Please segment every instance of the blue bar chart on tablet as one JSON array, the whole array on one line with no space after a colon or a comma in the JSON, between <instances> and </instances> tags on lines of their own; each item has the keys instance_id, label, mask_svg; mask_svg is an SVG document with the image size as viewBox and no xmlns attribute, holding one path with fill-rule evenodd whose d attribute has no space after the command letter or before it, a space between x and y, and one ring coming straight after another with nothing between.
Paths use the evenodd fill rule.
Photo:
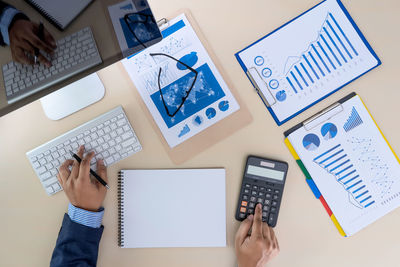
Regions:
<instances>
[{"instance_id":1,"label":"blue bar chart on tablet","mask_svg":"<svg viewBox=\"0 0 400 267\"><path fill-rule=\"evenodd\" d=\"M254 86L265 96L263 100L278 125L282 124L369 71L382 63L341 2L337 0L326 0L269 34L254 43L236 54L236 58Z\"/></svg>"}]
</instances>

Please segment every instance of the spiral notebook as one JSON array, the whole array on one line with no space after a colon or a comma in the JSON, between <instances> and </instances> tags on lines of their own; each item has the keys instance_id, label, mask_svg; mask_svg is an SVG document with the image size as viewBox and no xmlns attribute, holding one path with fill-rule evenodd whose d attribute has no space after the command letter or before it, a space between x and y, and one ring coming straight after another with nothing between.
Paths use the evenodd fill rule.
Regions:
<instances>
[{"instance_id":1,"label":"spiral notebook","mask_svg":"<svg viewBox=\"0 0 400 267\"><path fill-rule=\"evenodd\" d=\"M119 223L118 236L119 246L123 248L179 247L226 247L226 241L225 169L165 169L163 170L121 170L119 174L118 190L119 214Z\"/></svg>"},{"instance_id":2,"label":"spiral notebook","mask_svg":"<svg viewBox=\"0 0 400 267\"><path fill-rule=\"evenodd\" d=\"M24 0L32 6L38 11L55 26L62 31L94 0L70 0L66 1L62 0Z\"/></svg>"}]
</instances>

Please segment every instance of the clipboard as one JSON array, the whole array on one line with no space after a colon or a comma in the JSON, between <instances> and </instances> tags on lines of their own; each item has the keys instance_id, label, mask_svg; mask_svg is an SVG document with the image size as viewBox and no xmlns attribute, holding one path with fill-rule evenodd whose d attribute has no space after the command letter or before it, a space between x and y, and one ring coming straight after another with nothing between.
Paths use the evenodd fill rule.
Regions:
<instances>
[{"instance_id":1,"label":"clipboard","mask_svg":"<svg viewBox=\"0 0 400 267\"><path fill-rule=\"evenodd\" d=\"M181 9L168 18L164 18L158 21L159 27L167 27L170 19L174 18L180 14L184 13L201 42L232 93L241 108L234 113L180 144L172 148L169 147L160 130L139 93L122 64L123 63L119 63L119 67L126 78L132 85L135 97L139 100L143 113L151 123L154 130L162 141L164 148L172 161L176 164L181 164L188 160L241 129L250 124L253 119L246 105L239 95L236 89L226 73L222 65L211 48L189 9Z\"/></svg>"},{"instance_id":2,"label":"clipboard","mask_svg":"<svg viewBox=\"0 0 400 267\"><path fill-rule=\"evenodd\" d=\"M296 162L305 176L308 185L315 197L315 198L319 199L321 203L339 232L343 237L348 237L347 233L345 232L332 211L321 192L317 186L309 172L300 158L297 152L294 148L288 137L293 133L299 129L304 127L305 129L310 130L323 123L326 122L335 116L339 114L344 111L342 104L354 97L359 96L353 92L332 105L313 116L283 133L285 137L284 142L285 144L296 161ZM365 103L361 100L362 104L366 109L380 133L396 159L400 164L400 159L396 154L369 111L365 105Z\"/></svg>"},{"instance_id":3,"label":"clipboard","mask_svg":"<svg viewBox=\"0 0 400 267\"><path fill-rule=\"evenodd\" d=\"M332 0L324 0L318 4L291 20L243 49L236 53L235 56L239 64L242 68L250 82L268 110L278 126L280 126L303 112L341 89L355 80L381 65L381 61L345 7L340 0L335 0L344 14L367 49L376 60L377 64L364 72L349 80L345 83L327 93L321 97L294 112L286 118L282 120L278 118L277 113L272 109L278 102L277 90L281 90L282 89L272 88L271 84L266 79L255 67L247 66L244 59L241 56L242 53L257 46L267 38L313 10L326 2ZM313 82L311 70L309 74L305 68L304 70L299 66L300 70L298 70L300 75L297 77L299 81L295 80L300 83L304 82L308 88L306 73ZM275 77L280 83L288 81ZM256 57L253 62L258 66L255 60L258 58ZM324 57L321 50L321 56ZM293 86L289 80L289 84ZM311 63L310 68L311 66L315 63ZM270 68L268 65L266 69ZM300 82L300 76L302 80ZM294 85L295 81L292 81Z\"/></svg>"}]
</instances>

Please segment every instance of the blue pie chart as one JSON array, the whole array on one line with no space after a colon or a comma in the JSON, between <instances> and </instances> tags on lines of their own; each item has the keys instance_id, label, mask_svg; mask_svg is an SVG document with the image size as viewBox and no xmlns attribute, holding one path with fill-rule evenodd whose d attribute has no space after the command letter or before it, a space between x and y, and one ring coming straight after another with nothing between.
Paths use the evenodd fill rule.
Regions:
<instances>
[{"instance_id":1,"label":"blue pie chart","mask_svg":"<svg viewBox=\"0 0 400 267\"><path fill-rule=\"evenodd\" d=\"M321 129L321 133L325 140L333 139L336 135L337 135L338 131L337 127L332 123L327 123L323 125Z\"/></svg>"},{"instance_id":2,"label":"blue pie chart","mask_svg":"<svg viewBox=\"0 0 400 267\"><path fill-rule=\"evenodd\" d=\"M196 52L191 52L191 53L186 55L181 58L180 57L180 61L186 64L191 67L193 67L198 61L198 57ZM187 70L187 67L182 64L178 62L177 64L177 68L180 70Z\"/></svg>"},{"instance_id":3,"label":"blue pie chart","mask_svg":"<svg viewBox=\"0 0 400 267\"><path fill-rule=\"evenodd\" d=\"M310 151L313 151L317 149L320 145L320 140L318 136L314 134L307 134L303 139L303 144L304 148Z\"/></svg>"},{"instance_id":4,"label":"blue pie chart","mask_svg":"<svg viewBox=\"0 0 400 267\"><path fill-rule=\"evenodd\" d=\"M206 116L208 119L212 119L213 118L216 116L216 110L213 108L208 108L206 111Z\"/></svg>"},{"instance_id":5,"label":"blue pie chart","mask_svg":"<svg viewBox=\"0 0 400 267\"><path fill-rule=\"evenodd\" d=\"M224 112L228 110L229 108L229 101L221 101L218 106L220 110Z\"/></svg>"},{"instance_id":6,"label":"blue pie chart","mask_svg":"<svg viewBox=\"0 0 400 267\"><path fill-rule=\"evenodd\" d=\"M285 101L287 97L286 93L283 89L281 92L280 90L277 94L276 92L276 99L281 102Z\"/></svg>"}]
</instances>

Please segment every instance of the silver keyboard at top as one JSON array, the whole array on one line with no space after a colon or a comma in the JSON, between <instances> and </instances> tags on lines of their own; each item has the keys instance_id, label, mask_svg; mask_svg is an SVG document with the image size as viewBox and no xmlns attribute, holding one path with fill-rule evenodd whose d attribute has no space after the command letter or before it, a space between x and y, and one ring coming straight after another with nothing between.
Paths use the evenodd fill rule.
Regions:
<instances>
[{"instance_id":1,"label":"silver keyboard at top","mask_svg":"<svg viewBox=\"0 0 400 267\"><path fill-rule=\"evenodd\" d=\"M85 145L86 152L93 151L97 154L91 162L91 168L96 171L96 159L103 159L107 167L140 151L142 148L138 139L121 106L112 110L50 141L26 153L31 164L47 193L50 195L54 194L62 189L57 179L58 169L65 160L72 158L70 151L77 152L79 145Z\"/></svg>"},{"instance_id":2,"label":"silver keyboard at top","mask_svg":"<svg viewBox=\"0 0 400 267\"><path fill-rule=\"evenodd\" d=\"M19 64L21 63L11 62L2 66L3 75L7 99L8 103L13 103L28 96L53 85L74 75L102 63L101 57L97 48L96 43L90 28L87 27L71 35L57 41L57 48L51 60L52 67L48 68L42 64L33 66Z\"/></svg>"}]
</instances>

